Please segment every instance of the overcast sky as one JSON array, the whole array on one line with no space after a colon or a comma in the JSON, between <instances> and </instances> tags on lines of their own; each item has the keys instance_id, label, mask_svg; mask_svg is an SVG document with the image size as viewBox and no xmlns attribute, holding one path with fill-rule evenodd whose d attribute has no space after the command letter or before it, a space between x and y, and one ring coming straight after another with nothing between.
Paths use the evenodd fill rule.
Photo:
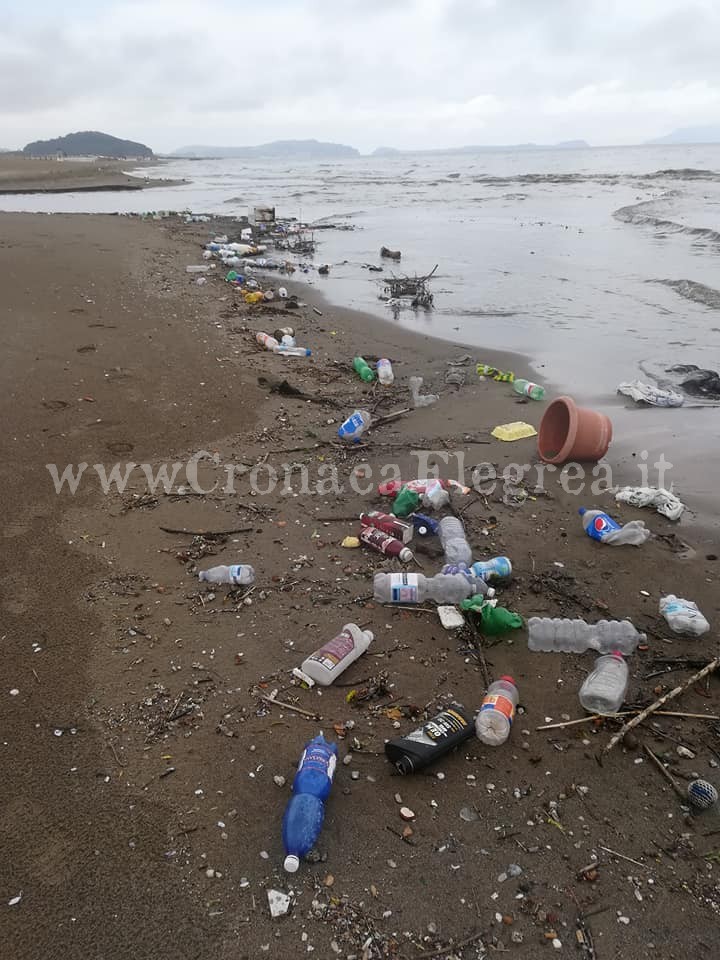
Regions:
<instances>
[{"instance_id":1,"label":"overcast sky","mask_svg":"<svg viewBox=\"0 0 720 960\"><path fill-rule=\"evenodd\" d=\"M720 123L720 0L253 0L36 0L20 3L4 0L0 36L0 147L21 147L28 141L90 128L145 142L159 152L188 144L245 145L276 139L312 137L348 143L366 152L380 145L415 148L584 138L595 144L636 143L685 125Z\"/></svg>"}]
</instances>

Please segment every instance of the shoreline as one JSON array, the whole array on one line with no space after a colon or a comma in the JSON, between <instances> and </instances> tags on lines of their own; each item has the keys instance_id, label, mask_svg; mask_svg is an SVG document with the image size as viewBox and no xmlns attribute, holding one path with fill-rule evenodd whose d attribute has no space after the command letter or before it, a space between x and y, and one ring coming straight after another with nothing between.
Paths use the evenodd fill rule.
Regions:
<instances>
[{"instance_id":1,"label":"shoreline","mask_svg":"<svg viewBox=\"0 0 720 960\"><path fill-rule=\"evenodd\" d=\"M215 269L201 287L186 272L215 226L97 215L0 214L7 242L0 251L6 290L0 321L8 458L0 467L7 506L2 564L6 688L19 691L0 700L9 776L0 789L7 820L8 898L22 890L21 910L8 912L6 940L18 956L45 953L62 935L67 960L97 954L101 937L108 957L130 950L168 960L187 954L292 957L311 944L317 957L357 954L371 934L376 956L415 955L476 934L498 949L517 930L516 956L535 957L552 931L570 946L579 905L589 912L598 895L611 909L591 916L604 953L643 956L652 930L692 951L718 926L719 900L692 858L657 859L657 850L688 833L701 855L703 823L687 822L663 779L630 748L620 747L599 766L593 757L616 728L609 722L541 733L536 727L580 713L576 691L592 664L592 655L529 654L524 629L481 647L490 674L513 673L523 703L508 744L493 750L473 739L422 776L394 778L383 758L383 740L411 729L451 697L476 710L485 684L470 635L445 633L432 610L404 611L371 602L373 572L399 569L379 554L339 546L360 510L391 505L374 493L252 494L247 473L268 463L318 474L332 466L345 485L364 462L376 474L389 461L414 470L413 450L466 451L466 463L533 461L535 440L503 444L488 437L494 424L522 418L537 425L545 403L520 403L506 384L477 380L474 361L511 359L441 341L317 299L316 290L300 287L308 307L292 312L279 303L254 311ZM639 548L596 545L583 534L576 511L579 502L554 485L516 505L497 490L485 499L456 500L477 556L510 555L516 575L499 602L524 616L625 617L647 632L649 648L631 657L629 703L644 703L688 673L649 679L655 656L713 656L712 633L689 644L669 633L657 613L658 595L671 591L695 600L713 625L718 617L716 543L692 532L696 558L685 561L671 544L678 527L648 511L617 506L607 494L593 500L621 520L642 519L661 536ZM280 822L300 750L321 727L338 742L341 756L316 860L290 879L282 872ZM225 464L246 464L233 492L150 494L137 469L124 492L102 495L97 481L80 486L75 497L55 495L45 464L181 463L199 450L207 451L198 468L205 488L226 479ZM373 645L336 686L310 690L292 684L291 669L350 620L374 631ZM360 449L336 444L337 426L355 406L376 405L380 414L407 407L407 376L419 373L441 401L371 431ZM256 588L246 599L198 586L197 568L239 560L256 565ZM697 756L674 765L714 779L705 721L661 718L661 733L691 745ZM286 360L256 348L253 333L287 323L314 352L310 360ZM349 366L355 351L393 358L397 384L385 392L361 383ZM628 894L626 862L602 852L605 846L643 862L643 902ZM267 916L267 889L294 890L292 914L278 922ZM445 385L446 360L473 355L463 387ZM402 839L396 792L415 813L410 842ZM678 709L714 714L714 704L693 689ZM323 716L316 722L258 699L278 689L277 700ZM423 572L432 576L442 561L413 542ZM668 743L648 725L642 731L657 753ZM170 530L235 531L218 538L176 534ZM496 881L513 861L523 868L519 880ZM305 394L294 397L271 389L282 378ZM586 880L582 870L597 853L599 880ZM41 260L45 287L33 284Z\"/></svg>"},{"instance_id":2,"label":"shoreline","mask_svg":"<svg viewBox=\"0 0 720 960\"><path fill-rule=\"evenodd\" d=\"M161 159L143 160L123 160L101 159L83 161L73 160L46 160L30 158L15 154L0 154L0 195L45 194L110 191L140 190L155 186L173 186L183 182L175 180L153 180L125 173L124 168L131 166L136 170L141 169L145 164L154 166L163 163Z\"/></svg>"}]
</instances>

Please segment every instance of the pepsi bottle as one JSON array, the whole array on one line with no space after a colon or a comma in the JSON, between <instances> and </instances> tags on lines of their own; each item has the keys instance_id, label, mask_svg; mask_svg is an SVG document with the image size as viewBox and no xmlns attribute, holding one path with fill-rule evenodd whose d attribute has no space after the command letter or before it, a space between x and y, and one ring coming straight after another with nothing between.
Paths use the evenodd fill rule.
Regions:
<instances>
[{"instance_id":1,"label":"pepsi bottle","mask_svg":"<svg viewBox=\"0 0 720 960\"><path fill-rule=\"evenodd\" d=\"M292 796L286 808L282 823L282 836L286 856L283 867L291 874L298 870L300 862L313 848L321 831L324 818L324 804L330 792L337 761L337 744L325 741L322 733L307 744L301 757L292 787Z\"/></svg>"},{"instance_id":2,"label":"pepsi bottle","mask_svg":"<svg viewBox=\"0 0 720 960\"><path fill-rule=\"evenodd\" d=\"M651 535L651 531L646 528L644 521L636 520L621 526L605 512L598 510L591 510L581 507L578 512L582 519L583 526L588 536L600 542L615 545L642 545Z\"/></svg>"}]
</instances>

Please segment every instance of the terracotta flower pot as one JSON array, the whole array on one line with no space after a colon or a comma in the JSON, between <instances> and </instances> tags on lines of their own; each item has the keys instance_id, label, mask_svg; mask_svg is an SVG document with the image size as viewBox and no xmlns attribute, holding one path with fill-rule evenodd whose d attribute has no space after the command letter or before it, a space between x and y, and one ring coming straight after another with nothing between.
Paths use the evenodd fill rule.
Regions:
<instances>
[{"instance_id":1,"label":"terracotta flower pot","mask_svg":"<svg viewBox=\"0 0 720 960\"><path fill-rule=\"evenodd\" d=\"M606 454L612 438L612 423L606 415L586 408L578 407L571 397L561 396L550 403L545 412L540 425L538 440L538 451L541 459L546 463L561 464L569 461L588 462L596 462Z\"/></svg>"}]
</instances>

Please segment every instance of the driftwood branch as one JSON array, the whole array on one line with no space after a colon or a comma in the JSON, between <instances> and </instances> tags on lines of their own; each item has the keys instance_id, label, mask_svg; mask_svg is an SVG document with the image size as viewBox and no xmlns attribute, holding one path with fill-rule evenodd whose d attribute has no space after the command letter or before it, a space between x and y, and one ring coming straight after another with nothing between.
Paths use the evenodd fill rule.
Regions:
<instances>
[{"instance_id":1,"label":"driftwood branch","mask_svg":"<svg viewBox=\"0 0 720 960\"><path fill-rule=\"evenodd\" d=\"M250 532L255 528L251 527L236 528L220 531L213 531L191 530L161 526L158 528L164 532L176 535L199 536L208 539L216 539L238 533L245 533Z\"/></svg>"}]
</instances>

